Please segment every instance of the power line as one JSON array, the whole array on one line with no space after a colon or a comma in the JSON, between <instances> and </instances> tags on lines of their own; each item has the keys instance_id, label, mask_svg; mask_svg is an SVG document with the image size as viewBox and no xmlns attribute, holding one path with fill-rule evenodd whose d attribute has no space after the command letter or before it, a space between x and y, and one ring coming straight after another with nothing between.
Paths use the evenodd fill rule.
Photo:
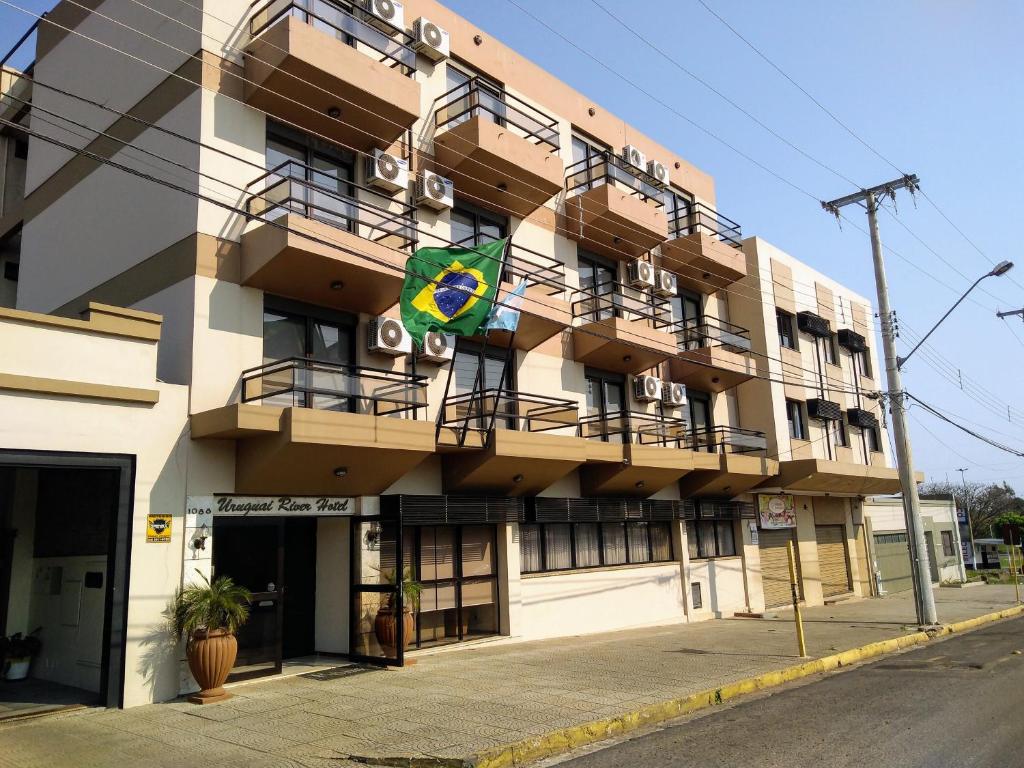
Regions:
<instances>
[{"instance_id":1,"label":"power line","mask_svg":"<svg viewBox=\"0 0 1024 768\"><path fill-rule=\"evenodd\" d=\"M1010 447L974 431L945 416L939 411L908 392L905 395L916 402L928 412L945 422L953 426L967 434L996 448L1019 457L1024 458L1024 451Z\"/></svg>"}]
</instances>

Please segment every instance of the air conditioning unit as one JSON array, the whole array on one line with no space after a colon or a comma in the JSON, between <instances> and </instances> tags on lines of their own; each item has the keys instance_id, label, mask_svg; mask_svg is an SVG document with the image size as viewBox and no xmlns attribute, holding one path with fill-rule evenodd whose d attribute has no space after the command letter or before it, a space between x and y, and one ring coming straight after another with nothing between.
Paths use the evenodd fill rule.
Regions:
<instances>
[{"instance_id":1,"label":"air conditioning unit","mask_svg":"<svg viewBox=\"0 0 1024 768\"><path fill-rule=\"evenodd\" d=\"M837 332L837 339L840 346L851 352L864 352L868 349L866 340L864 336L850 329L840 328Z\"/></svg>"},{"instance_id":2,"label":"air conditioning unit","mask_svg":"<svg viewBox=\"0 0 1024 768\"><path fill-rule=\"evenodd\" d=\"M453 359L456 336L437 332L429 332L424 335L422 350L418 354L419 360L437 363L449 362Z\"/></svg>"},{"instance_id":3,"label":"air conditioning unit","mask_svg":"<svg viewBox=\"0 0 1024 768\"><path fill-rule=\"evenodd\" d=\"M663 385L662 398L662 402L666 405L672 407L681 407L686 405L686 390L685 385L678 383L667 383Z\"/></svg>"},{"instance_id":4,"label":"air conditioning unit","mask_svg":"<svg viewBox=\"0 0 1024 768\"><path fill-rule=\"evenodd\" d=\"M670 180L668 167L661 162L652 160L648 162L647 167L648 173L664 185L668 186Z\"/></svg>"},{"instance_id":5,"label":"air conditioning unit","mask_svg":"<svg viewBox=\"0 0 1024 768\"><path fill-rule=\"evenodd\" d=\"M654 293L659 296L669 298L677 295L677 278L676 273L663 269L657 271Z\"/></svg>"},{"instance_id":6,"label":"air conditioning unit","mask_svg":"<svg viewBox=\"0 0 1024 768\"><path fill-rule=\"evenodd\" d=\"M409 181L408 161L377 149L374 149L372 156L366 158L366 185L392 192L408 189Z\"/></svg>"},{"instance_id":7,"label":"air conditioning unit","mask_svg":"<svg viewBox=\"0 0 1024 768\"><path fill-rule=\"evenodd\" d=\"M448 32L436 24L421 16L413 24L415 42L411 46L420 53L435 61L439 61L449 57L450 53L450 37Z\"/></svg>"},{"instance_id":8,"label":"air conditioning unit","mask_svg":"<svg viewBox=\"0 0 1024 768\"><path fill-rule=\"evenodd\" d=\"M415 193L416 203L439 211L454 206L454 185L452 181L431 171L424 170L417 176Z\"/></svg>"},{"instance_id":9,"label":"air conditioning unit","mask_svg":"<svg viewBox=\"0 0 1024 768\"><path fill-rule=\"evenodd\" d=\"M362 7L367 17L365 21L389 36L393 36L404 29L404 5L396 0L362 0Z\"/></svg>"},{"instance_id":10,"label":"air conditioning unit","mask_svg":"<svg viewBox=\"0 0 1024 768\"><path fill-rule=\"evenodd\" d=\"M662 399L662 381L656 377L648 375L634 377L634 398L640 402L655 402Z\"/></svg>"},{"instance_id":11,"label":"air conditioning unit","mask_svg":"<svg viewBox=\"0 0 1024 768\"><path fill-rule=\"evenodd\" d=\"M412 353L412 340L401 323L398 319L383 317L377 317L370 321L367 330L367 344L370 352L398 356Z\"/></svg>"},{"instance_id":12,"label":"air conditioning unit","mask_svg":"<svg viewBox=\"0 0 1024 768\"><path fill-rule=\"evenodd\" d=\"M847 411L847 419L850 426L858 428L873 428L878 426L878 420L876 416L869 411L858 408L849 408Z\"/></svg>"},{"instance_id":13,"label":"air conditioning unit","mask_svg":"<svg viewBox=\"0 0 1024 768\"><path fill-rule=\"evenodd\" d=\"M628 163L640 169L647 170L646 158L643 152L633 145L626 145L622 151L622 158Z\"/></svg>"},{"instance_id":14,"label":"air conditioning unit","mask_svg":"<svg viewBox=\"0 0 1024 768\"><path fill-rule=\"evenodd\" d=\"M828 320L810 311L802 311L797 313L797 324L800 331L807 333L818 338L828 338L831 334L830 324Z\"/></svg>"},{"instance_id":15,"label":"air conditioning unit","mask_svg":"<svg viewBox=\"0 0 1024 768\"><path fill-rule=\"evenodd\" d=\"M644 289L653 289L656 284L656 271L653 265L649 262L637 259L631 262L628 268L628 276L630 285L635 288Z\"/></svg>"},{"instance_id":16,"label":"air conditioning unit","mask_svg":"<svg viewBox=\"0 0 1024 768\"><path fill-rule=\"evenodd\" d=\"M819 398L806 400L806 404L809 418L820 421L839 421L842 417L842 409L839 403Z\"/></svg>"}]
</instances>

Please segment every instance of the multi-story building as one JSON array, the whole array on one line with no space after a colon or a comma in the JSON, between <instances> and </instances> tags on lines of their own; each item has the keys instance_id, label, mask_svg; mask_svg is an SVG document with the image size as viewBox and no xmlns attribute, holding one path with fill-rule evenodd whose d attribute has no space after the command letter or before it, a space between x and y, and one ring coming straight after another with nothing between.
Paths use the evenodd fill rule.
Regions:
<instances>
[{"instance_id":1,"label":"multi-story building","mask_svg":"<svg viewBox=\"0 0 1024 768\"><path fill-rule=\"evenodd\" d=\"M805 601L862 593L858 543L860 496L898 490L872 394L869 303L756 239L743 241L739 226L719 212L713 178L433 0L199 3L105 0L86 13L78 3L59 3L39 27L27 128L66 143L67 148L30 136L20 230L19 317L68 316L111 304L163 319L156 362L159 381L188 388L188 405L158 498L170 536L148 531L136 508L127 531L126 634L107 631L104 664L126 659L100 682L118 681L126 703L173 697L190 680L178 677L181 652L153 653L165 599L196 572L231 575L256 593L251 620L240 636L239 673L279 672L285 659L326 652L393 662L432 646L498 637L539 638L761 611L780 602L773 582L784 536L758 524L796 525ZM518 330L474 338L435 337L414 353L397 314L405 259L420 246L478 245L507 236L512 241L502 279L503 296L523 279L529 284ZM406 649L388 646L374 629L378 608L397 588L402 573L423 585ZM785 512L769 521L757 509L771 500ZM182 188L127 173L113 163L134 168ZM47 510L39 507L34 530L44 530ZM786 316L792 345L780 345ZM15 433L4 447L26 448ZM845 556L845 589L836 569Z\"/></svg>"}]
</instances>

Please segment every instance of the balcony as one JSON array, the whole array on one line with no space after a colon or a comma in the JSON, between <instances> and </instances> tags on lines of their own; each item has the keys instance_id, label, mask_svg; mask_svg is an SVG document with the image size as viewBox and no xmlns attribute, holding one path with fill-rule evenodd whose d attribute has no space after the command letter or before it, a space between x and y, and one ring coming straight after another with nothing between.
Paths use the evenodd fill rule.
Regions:
<instances>
[{"instance_id":1,"label":"balcony","mask_svg":"<svg viewBox=\"0 0 1024 768\"><path fill-rule=\"evenodd\" d=\"M724 495L735 496L746 492L778 473L778 462L764 457L767 450L767 440L763 432L724 426L692 433L690 441L695 451L716 455L717 467L699 469L683 477L680 481L680 492L684 496Z\"/></svg>"},{"instance_id":2,"label":"balcony","mask_svg":"<svg viewBox=\"0 0 1024 768\"><path fill-rule=\"evenodd\" d=\"M622 411L602 415L598 414L580 419L579 428L581 436L587 439L587 464L579 469L582 496L649 496L676 482L683 476L697 468L712 468L718 465L717 456L696 453L690 449L686 420L644 413Z\"/></svg>"},{"instance_id":3,"label":"balcony","mask_svg":"<svg viewBox=\"0 0 1024 768\"><path fill-rule=\"evenodd\" d=\"M452 179L459 193L474 202L524 219L547 202L561 190L564 165L558 153L560 144L558 121L503 90L477 77L439 97L435 117L434 153L436 161L442 171Z\"/></svg>"},{"instance_id":4,"label":"balcony","mask_svg":"<svg viewBox=\"0 0 1024 768\"><path fill-rule=\"evenodd\" d=\"M416 69L416 53L410 46L413 38L399 29L391 37L330 0L293 1L271 0L255 7L249 25L251 40L245 51L245 103L347 146L363 150L372 146L388 147L412 127L420 113L420 87L413 77Z\"/></svg>"},{"instance_id":5,"label":"balcony","mask_svg":"<svg viewBox=\"0 0 1024 768\"><path fill-rule=\"evenodd\" d=\"M308 302L378 315L397 302L402 287L406 257L416 248L415 208L400 203L376 191L346 182L291 160L271 170L248 185L247 211L262 223L242 234L241 284Z\"/></svg>"},{"instance_id":6,"label":"balcony","mask_svg":"<svg viewBox=\"0 0 1024 768\"><path fill-rule=\"evenodd\" d=\"M578 362L605 370L629 374L635 374L649 369L675 355L677 343L671 318L670 304L665 300L613 281L609 281L575 291L572 296L572 315L579 322L573 332L573 359Z\"/></svg>"},{"instance_id":7,"label":"balcony","mask_svg":"<svg viewBox=\"0 0 1024 768\"><path fill-rule=\"evenodd\" d=\"M680 285L705 294L712 294L745 277L747 273L746 258L741 248L742 233L739 225L701 203L692 203L688 208L684 208L669 223L669 239L661 247L663 265L676 274Z\"/></svg>"},{"instance_id":8,"label":"balcony","mask_svg":"<svg viewBox=\"0 0 1024 768\"><path fill-rule=\"evenodd\" d=\"M191 434L194 439L236 440L235 491L239 493L354 496L379 494L434 452L436 427L425 419L428 377L359 366L295 358L273 362L245 371L241 377L241 402L191 416Z\"/></svg>"},{"instance_id":9,"label":"balcony","mask_svg":"<svg viewBox=\"0 0 1024 768\"><path fill-rule=\"evenodd\" d=\"M714 318L707 317L684 321L680 326L678 337L679 353L670 360L670 379L702 391L721 392L732 388L756 376L756 366L750 355L751 343L748 330Z\"/></svg>"},{"instance_id":10,"label":"balcony","mask_svg":"<svg viewBox=\"0 0 1024 768\"><path fill-rule=\"evenodd\" d=\"M578 403L574 401L501 389L486 389L446 397L438 421L438 449L443 452L443 480L446 493L491 491L512 495L533 495L544 490L585 462L587 458L586 443L578 437Z\"/></svg>"},{"instance_id":11,"label":"balcony","mask_svg":"<svg viewBox=\"0 0 1024 768\"><path fill-rule=\"evenodd\" d=\"M645 171L632 165L609 151L589 157L569 167L565 179L566 199L562 227L566 235L593 251L621 260L637 258L668 239L668 230L662 197L665 190L664 185Z\"/></svg>"},{"instance_id":12,"label":"balcony","mask_svg":"<svg viewBox=\"0 0 1024 768\"><path fill-rule=\"evenodd\" d=\"M803 492L859 495L890 494L902 492L897 469L891 468L811 458L779 462L778 474L764 482L760 488ZM919 473L920 482L924 479Z\"/></svg>"}]
</instances>

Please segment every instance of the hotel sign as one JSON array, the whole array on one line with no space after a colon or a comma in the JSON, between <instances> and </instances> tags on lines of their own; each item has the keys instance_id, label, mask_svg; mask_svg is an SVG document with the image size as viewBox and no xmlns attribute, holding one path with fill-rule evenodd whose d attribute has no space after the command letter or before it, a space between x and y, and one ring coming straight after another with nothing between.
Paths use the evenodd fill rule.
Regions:
<instances>
[{"instance_id":1,"label":"hotel sign","mask_svg":"<svg viewBox=\"0 0 1024 768\"><path fill-rule=\"evenodd\" d=\"M356 514L356 498L349 497L251 496L221 495L212 496L189 496L187 502L188 517L203 519L216 516L241 517L335 516L351 516Z\"/></svg>"},{"instance_id":2,"label":"hotel sign","mask_svg":"<svg viewBox=\"0 0 1024 768\"><path fill-rule=\"evenodd\" d=\"M758 495L758 502L759 522L761 528L765 530L795 528L796 522L795 499L793 495L780 494L776 495Z\"/></svg>"}]
</instances>

